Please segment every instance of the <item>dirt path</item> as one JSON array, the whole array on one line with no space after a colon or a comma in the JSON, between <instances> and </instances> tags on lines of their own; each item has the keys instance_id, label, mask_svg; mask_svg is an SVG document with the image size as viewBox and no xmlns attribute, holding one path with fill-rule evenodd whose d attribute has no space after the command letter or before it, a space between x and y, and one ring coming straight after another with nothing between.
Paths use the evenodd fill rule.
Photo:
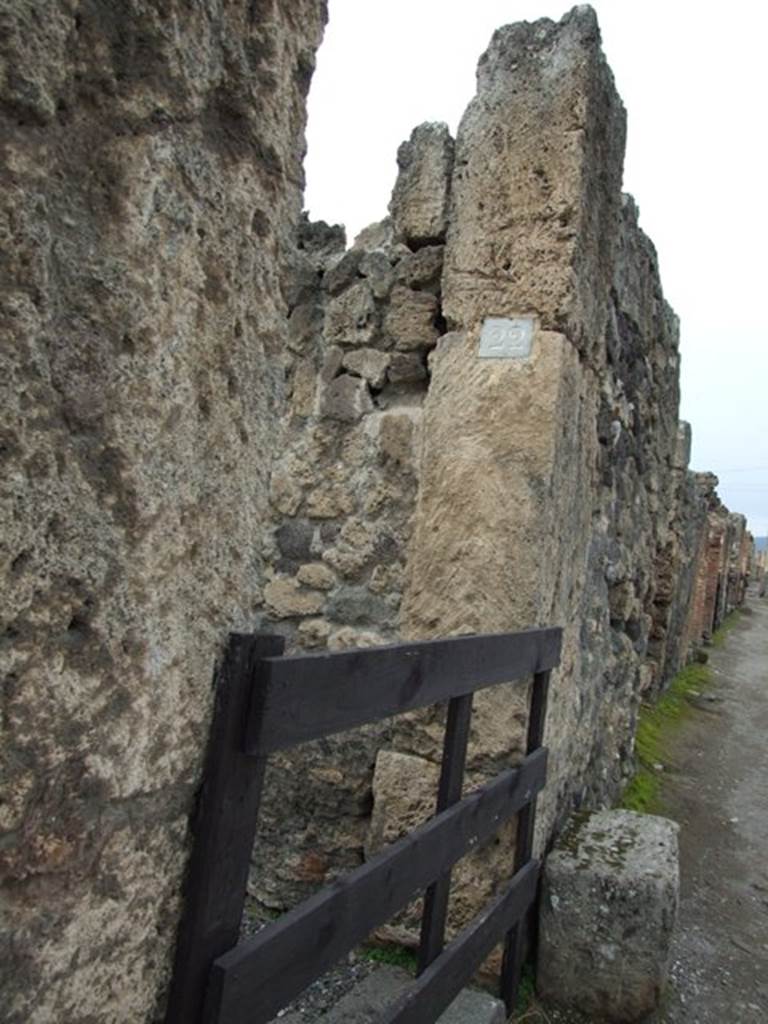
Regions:
<instances>
[{"instance_id":1,"label":"dirt path","mask_svg":"<svg viewBox=\"0 0 768 1024\"><path fill-rule=\"evenodd\" d=\"M663 1013L657 1017L657 1024L755 1024L768 1022L768 600L753 596L722 648L711 651L710 661L715 682L682 729L664 789L665 813L681 823L681 900L679 924L673 951L672 978Z\"/></svg>"}]
</instances>

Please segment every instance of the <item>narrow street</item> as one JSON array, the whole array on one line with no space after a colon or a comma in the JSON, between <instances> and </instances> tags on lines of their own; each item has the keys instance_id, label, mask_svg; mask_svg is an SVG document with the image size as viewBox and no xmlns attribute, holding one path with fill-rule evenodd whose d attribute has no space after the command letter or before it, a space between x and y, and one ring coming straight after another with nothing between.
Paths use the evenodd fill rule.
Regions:
<instances>
[{"instance_id":1,"label":"narrow street","mask_svg":"<svg viewBox=\"0 0 768 1024\"><path fill-rule=\"evenodd\" d=\"M768 600L752 595L722 648L709 650L714 682L681 729L664 790L665 814L681 823L681 903L678 929L673 951L671 985L656 1024L746 1024L768 1021Z\"/></svg>"}]
</instances>

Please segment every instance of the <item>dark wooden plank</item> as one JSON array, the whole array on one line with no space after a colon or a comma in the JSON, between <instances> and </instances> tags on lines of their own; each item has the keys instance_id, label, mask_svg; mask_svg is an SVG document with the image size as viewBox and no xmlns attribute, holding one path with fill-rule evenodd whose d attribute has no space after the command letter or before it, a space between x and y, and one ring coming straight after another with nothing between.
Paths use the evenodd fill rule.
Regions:
<instances>
[{"instance_id":1,"label":"dark wooden plank","mask_svg":"<svg viewBox=\"0 0 768 1024\"><path fill-rule=\"evenodd\" d=\"M527 746L526 753L531 753L543 745L551 672L547 670L538 672L534 676L531 693L531 699L527 733Z\"/></svg>"},{"instance_id":2,"label":"dark wooden plank","mask_svg":"<svg viewBox=\"0 0 768 1024\"><path fill-rule=\"evenodd\" d=\"M473 694L469 693L449 701L441 766L441 771L436 808L438 814L459 801L461 796L472 711ZM422 919L418 958L418 971L419 975L439 955L443 948L450 887L451 874L450 870L440 876L426 892Z\"/></svg>"},{"instance_id":3,"label":"dark wooden plank","mask_svg":"<svg viewBox=\"0 0 768 1024\"><path fill-rule=\"evenodd\" d=\"M505 942L500 983L500 993L508 1012L512 1013L516 1005L527 941L534 945L533 920L525 917L510 930ZM551 671L534 674L531 691L527 733L527 754L541 748L543 742ZM522 868L532 858L535 827L536 797L519 812L516 831L515 870Z\"/></svg>"},{"instance_id":4,"label":"dark wooden plank","mask_svg":"<svg viewBox=\"0 0 768 1024\"><path fill-rule=\"evenodd\" d=\"M376 1024L422 1024L436 1020L455 998L515 921L527 912L535 896L539 871L538 861L531 860L519 871L502 893L455 938L406 993L378 1017Z\"/></svg>"},{"instance_id":5,"label":"dark wooden plank","mask_svg":"<svg viewBox=\"0 0 768 1024\"><path fill-rule=\"evenodd\" d=\"M559 661L562 630L556 627L499 635L454 637L448 639L346 651L330 652L267 660L265 672L266 686L263 702L253 708L249 729L247 750L260 755L474 691L554 667Z\"/></svg>"},{"instance_id":6,"label":"dark wooden plank","mask_svg":"<svg viewBox=\"0 0 768 1024\"><path fill-rule=\"evenodd\" d=\"M212 969L204 1016L205 1024L265 1024L307 986L402 907L417 893L466 853L491 836L545 784L547 751L539 751L517 768L504 773L387 848L364 865L329 886L250 939L217 959Z\"/></svg>"},{"instance_id":7,"label":"dark wooden plank","mask_svg":"<svg viewBox=\"0 0 768 1024\"><path fill-rule=\"evenodd\" d=\"M264 771L264 760L244 755L244 735L256 669L266 655L280 655L285 641L277 636L232 635L217 677L214 708L199 798L192 824L193 845L186 876L184 909L178 933L173 976L165 1020L167 1024L195 1024L199 1019L212 961L237 943Z\"/></svg>"}]
</instances>

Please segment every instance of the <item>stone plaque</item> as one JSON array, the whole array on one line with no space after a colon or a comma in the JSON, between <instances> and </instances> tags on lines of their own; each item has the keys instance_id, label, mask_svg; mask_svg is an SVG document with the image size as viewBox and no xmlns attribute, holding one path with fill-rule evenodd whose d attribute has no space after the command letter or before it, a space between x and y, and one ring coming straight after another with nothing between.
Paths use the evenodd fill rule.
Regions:
<instances>
[{"instance_id":1,"label":"stone plaque","mask_svg":"<svg viewBox=\"0 0 768 1024\"><path fill-rule=\"evenodd\" d=\"M529 317L511 318L502 318L488 317L483 323L480 340L479 357L486 358L520 359L528 357L531 351L534 328L533 319Z\"/></svg>"}]
</instances>

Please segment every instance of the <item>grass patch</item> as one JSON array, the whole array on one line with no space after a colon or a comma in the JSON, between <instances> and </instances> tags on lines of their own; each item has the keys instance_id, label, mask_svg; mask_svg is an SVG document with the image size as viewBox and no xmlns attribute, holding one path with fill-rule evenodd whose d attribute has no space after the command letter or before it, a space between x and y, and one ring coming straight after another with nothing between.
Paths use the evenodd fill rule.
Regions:
<instances>
[{"instance_id":1,"label":"grass patch","mask_svg":"<svg viewBox=\"0 0 768 1024\"><path fill-rule=\"evenodd\" d=\"M716 648L721 648L725 643L729 634L739 621L741 614L740 609L735 609L726 617L721 625L715 632L712 638L712 646Z\"/></svg>"},{"instance_id":2,"label":"grass patch","mask_svg":"<svg viewBox=\"0 0 768 1024\"><path fill-rule=\"evenodd\" d=\"M417 963L417 956L415 951L409 948L395 944L364 945L359 951L360 956L371 961L402 968L415 975Z\"/></svg>"},{"instance_id":3,"label":"grass patch","mask_svg":"<svg viewBox=\"0 0 768 1024\"><path fill-rule=\"evenodd\" d=\"M523 964L517 996L517 1000L512 1019L514 1021L522 1021L533 1008L535 1001L535 974L533 966L529 961Z\"/></svg>"},{"instance_id":4,"label":"grass patch","mask_svg":"<svg viewBox=\"0 0 768 1024\"><path fill-rule=\"evenodd\" d=\"M663 777L655 766L666 761L673 746L673 736L679 725L691 710L689 697L707 688L711 682L711 671L707 665L691 664L682 670L672 681L668 689L655 705L643 705L640 710L636 732L635 751L637 763L637 772L623 792L619 806L631 810L648 813L660 810L660 795Z\"/></svg>"}]
</instances>

